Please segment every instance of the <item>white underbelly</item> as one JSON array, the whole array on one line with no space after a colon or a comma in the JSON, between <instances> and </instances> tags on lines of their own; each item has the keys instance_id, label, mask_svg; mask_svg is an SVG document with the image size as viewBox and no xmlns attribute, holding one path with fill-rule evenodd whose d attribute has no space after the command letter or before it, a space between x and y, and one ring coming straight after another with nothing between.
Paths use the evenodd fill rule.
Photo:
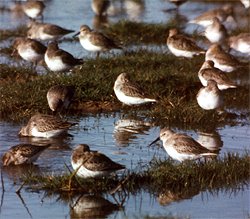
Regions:
<instances>
[{"instance_id":1,"label":"white underbelly","mask_svg":"<svg viewBox=\"0 0 250 219\"><path fill-rule=\"evenodd\" d=\"M183 57L192 58L196 53L197 52L192 52L178 49L172 46L173 45L168 45L169 50L176 56L179 57Z\"/></svg>"},{"instance_id":2,"label":"white underbelly","mask_svg":"<svg viewBox=\"0 0 250 219\"><path fill-rule=\"evenodd\" d=\"M43 55L36 53L33 49L29 48L28 49L20 50L18 51L19 55L25 60L28 61L37 62L35 61L40 61L43 57Z\"/></svg>"},{"instance_id":3,"label":"white underbelly","mask_svg":"<svg viewBox=\"0 0 250 219\"><path fill-rule=\"evenodd\" d=\"M71 68L70 67L70 66L62 62L61 58L57 57L53 58L48 58L47 54L45 54L45 61L48 67L51 71L57 71L55 72L65 71Z\"/></svg>"},{"instance_id":4,"label":"white underbelly","mask_svg":"<svg viewBox=\"0 0 250 219\"><path fill-rule=\"evenodd\" d=\"M200 107L206 110L210 110L218 108L222 106L222 97L211 92L207 92L203 89L199 94L197 97L197 101Z\"/></svg>"},{"instance_id":5,"label":"white underbelly","mask_svg":"<svg viewBox=\"0 0 250 219\"><path fill-rule=\"evenodd\" d=\"M88 39L81 39L80 42L83 48L89 51L96 52L102 51L102 48L100 46L96 46L91 43Z\"/></svg>"},{"instance_id":6,"label":"white underbelly","mask_svg":"<svg viewBox=\"0 0 250 219\"><path fill-rule=\"evenodd\" d=\"M65 130L59 129L52 130L44 132L41 132L36 129L38 128L33 128L31 131L31 135L35 137L40 137L49 138L58 136L64 132L65 132Z\"/></svg>"}]
</instances>

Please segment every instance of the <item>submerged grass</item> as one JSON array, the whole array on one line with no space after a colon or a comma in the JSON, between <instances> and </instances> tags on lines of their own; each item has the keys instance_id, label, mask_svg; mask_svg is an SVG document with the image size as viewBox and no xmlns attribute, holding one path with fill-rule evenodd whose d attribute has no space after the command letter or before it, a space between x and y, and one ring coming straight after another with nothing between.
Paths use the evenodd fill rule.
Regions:
<instances>
[{"instance_id":1,"label":"submerged grass","mask_svg":"<svg viewBox=\"0 0 250 219\"><path fill-rule=\"evenodd\" d=\"M32 190L46 190L46 191L59 193L68 192L96 193L97 194L101 193L114 192L119 188L128 193L135 193L143 189L144 190L150 191L150 193L163 196L172 193L176 195L176 199L183 197L192 196L204 190L214 190L222 188L227 189L244 186L249 182L250 177L249 168L250 164L249 153L242 156L235 154L228 154L223 157L207 162L199 162L191 161L180 163L173 162L173 160L169 159L162 161L154 158L145 169L144 171L128 173L129 172L124 173L120 178L116 177L115 178L83 179L76 177L72 177L72 174L67 173L59 175L49 174L51 175L32 175L34 174L25 175L22 179L25 184Z\"/></svg>"}]
</instances>

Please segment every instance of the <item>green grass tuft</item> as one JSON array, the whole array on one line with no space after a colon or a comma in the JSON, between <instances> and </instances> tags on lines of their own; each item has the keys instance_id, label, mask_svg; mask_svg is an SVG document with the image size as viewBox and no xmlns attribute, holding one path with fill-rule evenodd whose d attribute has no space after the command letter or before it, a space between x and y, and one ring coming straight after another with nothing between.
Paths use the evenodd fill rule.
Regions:
<instances>
[{"instance_id":1,"label":"green grass tuft","mask_svg":"<svg viewBox=\"0 0 250 219\"><path fill-rule=\"evenodd\" d=\"M100 193L106 193L115 189L118 185L122 185L121 188L128 193L135 193L141 190L146 190L153 194L161 195L165 193L176 193L180 197L184 197L195 195L202 191L206 190L227 189L244 186L249 182L250 177L249 168L250 164L249 153L242 156L230 153L221 158L205 162L197 161L189 161L181 163L174 162L172 159L163 160L153 159L143 171L130 173L126 172L120 177L93 179L83 179L76 177L72 177L72 173L68 173L57 175L53 174L43 175L36 175L31 173L24 175L22 179L28 187L34 190L44 190L50 192L55 192L60 193L67 192Z\"/></svg>"}]
</instances>

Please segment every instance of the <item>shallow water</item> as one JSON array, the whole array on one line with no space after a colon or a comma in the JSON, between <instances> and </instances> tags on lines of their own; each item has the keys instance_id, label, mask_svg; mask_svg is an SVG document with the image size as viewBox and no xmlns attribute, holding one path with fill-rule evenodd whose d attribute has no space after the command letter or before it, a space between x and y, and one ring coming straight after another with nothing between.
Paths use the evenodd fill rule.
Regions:
<instances>
[{"instance_id":1,"label":"shallow water","mask_svg":"<svg viewBox=\"0 0 250 219\"><path fill-rule=\"evenodd\" d=\"M162 147L156 147L148 148L147 145L158 136L160 128L153 126L141 118L134 120L125 119L118 113L113 114L76 118L71 118L70 121L79 122L79 126L73 128L68 132L73 136L68 138L59 140L51 140L52 146L41 154L34 167L36 172L59 174L66 171L65 164L71 168L70 161L70 156L73 148L80 143L86 143L90 145L92 150L98 150L104 153L114 160L125 165L128 169L135 170L144 166L155 156L164 160L168 156ZM249 191L246 187L244 190L238 188L237 192L227 191L214 192L214 194L207 192L193 192L186 197L181 196L182 201L178 199L179 194L173 195L169 195L168 204L163 201L159 203L159 197L143 192L127 197L123 210L114 210L114 212L104 212L103 214L110 213L109 218L115 218L134 217L139 218L148 215L153 216L170 215L182 217L201 218L207 217L212 218L247 218L249 211ZM28 209L33 218L46 218L50 217L57 218L69 218L76 215L69 206L75 203L77 198L71 199L64 201L57 196L59 195L44 197L44 192L36 193L22 189L21 194L24 204L15 192L19 186L13 184L27 169L19 167L2 168L3 173L5 189L0 215L3 218L12 218L29 217ZM216 147L221 147L220 156L228 152L237 153L243 153L249 149L250 135L249 125L243 126L225 127L214 131L213 135L204 139L204 134L188 130L177 130L186 133L203 142L210 142L210 146ZM17 134L22 124L18 124L0 123L0 156L11 146L22 142L43 143L47 142L47 140L36 138L18 138ZM114 204L115 200L110 196L105 196L105 198ZM226 207L229 209L225 212L220 211ZM15 211L12 206L18 206ZM38 214L36 209L42 210ZM85 207L80 207L82 212ZM79 204L85 206L83 202Z\"/></svg>"},{"instance_id":2,"label":"shallow water","mask_svg":"<svg viewBox=\"0 0 250 219\"><path fill-rule=\"evenodd\" d=\"M168 216L199 218L248 218L250 214L249 205L249 188L239 189L235 192L229 191L221 191L210 193L206 191L200 193L193 191L185 197L178 198L179 194L167 194L167 202L158 197L143 191L125 198L124 209L117 209L116 202L110 195L102 197L111 203L95 197L78 197L70 198L29 191L23 188L19 197L15 192L19 188L18 178L28 170L20 167L11 168L2 168L3 177L5 189L5 193L1 192L0 218L75 218L86 217L133 218ZM88 114L78 118L69 118L69 120L80 123L69 131L72 137L50 140L52 147L45 151L37 161L33 171L59 174L66 171L65 164L70 167L70 156L73 148L80 143L90 144L91 149L101 151L115 161L125 165L128 169L137 170L146 165L155 156L162 159L167 158L167 154L162 147L147 147L148 144L158 137L160 128L149 123L146 118L129 119L119 113L113 113L94 116ZM250 149L250 128L249 123L245 122L232 127L228 126L219 128L208 134L191 130L176 130L188 134L210 148L221 147L220 156L228 152L241 154ZM109 22L116 22L121 19L128 19L153 23L167 23L171 20L179 18L174 10L166 11L175 7L167 1L162 0L154 1L148 0L142 5L137 5L131 14L131 6L134 1L120 1L116 0L113 8L110 12ZM95 18L90 6L90 1L76 0L72 1L62 0L47 0L44 16L44 21L60 25L66 28L78 30L81 24L86 24L92 26ZM48 140L32 138L19 138L17 134L22 124L16 124L4 122L0 122L0 157L11 146L21 143L47 143ZM190 1L179 7L179 14L187 20L191 19L205 11L219 6L223 3L204 3L196 1ZM6 11L0 13L0 29L11 29L28 22L27 18L23 16L17 18L17 14ZM83 50L78 42L63 42L59 46L78 57L92 57L89 53ZM110 211L105 211L101 208L95 208L89 212L87 205L99 205L105 204ZM14 1L6 0L0 0L0 6L12 7ZM189 34L198 28L193 25L188 25L184 28ZM9 59L0 55L0 63L9 63ZM9 41L1 43L1 47L11 45ZM238 11L242 10L240 3L235 3ZM245 25L243 18L240 24ZM69 207L75 205L74 210ZM163 145L158 142L158 146Z\"/></svg>"}]
</instances>

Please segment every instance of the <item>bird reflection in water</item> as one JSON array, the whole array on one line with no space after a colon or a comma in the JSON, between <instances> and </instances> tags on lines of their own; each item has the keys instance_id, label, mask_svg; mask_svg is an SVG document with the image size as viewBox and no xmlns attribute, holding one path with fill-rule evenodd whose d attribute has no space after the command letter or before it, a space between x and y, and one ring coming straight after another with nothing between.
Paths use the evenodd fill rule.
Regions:
<instances>
[{"instance_id":1,"label":"bird reflection in water","mask_svg":"<svg viewBox=\"0 0 250 219\"><path fill-rule=\"evenodd\" d=\"M21 165L13 165L2 167L1 170L3 174L4 179L5 177L5 176L11 180L15 183L17 182L23 177L33 173L37 175L42 173L42 172L41 168L37 165L31 164L23 164Z\"/></svg>"},{"instance_id":2,"label":"bird reflection in water","mask_svg":"<svg viewBox=\"0 0 250 219\"><path fill-rule=\"evenodd\" d=\"M144 0L125 0L124 3L124 8L129 20L134 21L141 21L141 19L143 16L145 9L145 4Z\"/></svg>"},{"instance_id":3,"label":"bird reflection in water","mask_svg":"<svg viewBox=\"0 0 250 219\"><path fill-rule=\"evenodd\" d=\"M113 135L117 145L120 146L126 146L132 139L136 139L137 138L136 135L139 134L143 134L147 131L149 130L152 125L150 122L143 121L139 120L129 119L119 119L115 124Z\"/></svg>"},{"instance_id":4,"label":"bird reflection in water","mask_svg":"<svg viewBox=\"0 0 250 219\"><path fill-rule=\"evenodd\" d=\"M198 194L199 194L199 189L189 188L191 189L183 189L180 191L175 191L171 189L165 191L160 193L158 196L157 201L158 199L159 204L164 206L168 205L173 202L177 202L185 199L189 199Z\"/></svg>"},{"instance_id":5,"label":"bird reflection in water","mask_svg":"<svg viewBox=\"0 0 250 219\"><path fill-rule=\"evenodd\" d=\"M217 131L199 131L198 133L198 137L197 141L203 146L212 151L219 150L223 145L223 140L222 142L221 137Z\"/></svg>"},{"instance_id":6,"label":"bird reflection in water","mask_svg":"<svg viewBox=\"0 0 250 219\"><path fill-rule=\"evenodd\" d=\"M97 218L105 218L109 215L115 211L117 211L121 208L118 205L113 203L99 195L82 195L77 199L75 204L71 207L70 216L70 218Z\"/></svg>"}]
</instances>

